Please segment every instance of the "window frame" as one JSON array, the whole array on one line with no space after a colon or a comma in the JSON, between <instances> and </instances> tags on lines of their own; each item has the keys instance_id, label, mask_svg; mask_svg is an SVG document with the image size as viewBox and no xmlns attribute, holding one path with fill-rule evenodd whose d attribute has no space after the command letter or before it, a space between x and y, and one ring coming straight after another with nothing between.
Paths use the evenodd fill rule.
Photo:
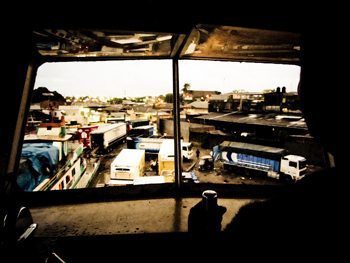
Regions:
<instances>
[{"instance_id":1,"label":"window frame","mask_svg":"<svg viewBox=\"0 0 350 263\"><path fill-rule=\"evenodd\" d=\"M197 196L204 190L210 188L221 192L222 196L235 197L252 197L265 198L284 191L291 186L258 185L221 185L209 183L193 184L190 185L182 184L181 167L182 158L180 158L181 149L180 126L180 99L179 76L179 60L188 60L189 58L181 58L181 53L190 35L188 32L176 44L169 57L93 57L77 57L73 58L51 57L44 57L40 55L34 50L32 59L29 63L25 63L26 70L23 75L24 83L22 87L22 93L15 130L14 138L12 141L10 156L8 163L7 172L12 178L12 184L18 172L20 156L24 137L25 123L29 112L31 96L34 86L35 79L39 66L46 62L92 61L108 61L113 60L117 61L158 59L156 60L172 59L173 93L173 105L175 154L175 184L152 185L136 186L126 186L121 189L116 187L88 189L70 189L63 191L33 192L28 192L16 193L19 199L31 203L39 204L42 203L48 204L59 203L73 203L81 201L88 201L105 199L106 197L117 198L139 199L140 198L155 198L180 196ZM202 58L191 58L191 60L197 60ZM207 58L203 60L217 60ZM236 61L229 58L228 61Z\"/></svg>"},{"instance_id":2,"label":"window frame","mask_svg":"<svg viewBox=\"0 0 350 263\"><path fill-rule=\"evenodd\" d=\"M293 161L289 161L289 166L297 169L298 167L298 162Z\"/></svg>"}]
</instances>

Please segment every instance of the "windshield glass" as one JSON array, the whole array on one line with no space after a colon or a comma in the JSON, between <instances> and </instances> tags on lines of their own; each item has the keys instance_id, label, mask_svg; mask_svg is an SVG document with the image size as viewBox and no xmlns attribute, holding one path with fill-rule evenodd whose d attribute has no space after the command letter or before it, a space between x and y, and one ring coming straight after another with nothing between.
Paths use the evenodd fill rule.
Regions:
<instances>
[{"instance_id":1,"label":"windshield glass","mask_svg":"<svg viewBox=\"0 0 350 263\"><path fill-rule=\"evenodd\" d=\"M304 169L306 166L306 161L299 161L299 169Z\"/></svg>"},{"instance_id":2,"label":"windshield glass","mask_svg":"<svg viewBox=\"0 0 350 263\"><path fill-rule=\"evenodd\" d=\"M196 181L205 183L279 185L287 183L280 175L286 173L286 160L307 160L300 163L300 167L307 168L306 174L325 165L323 148L311 137L301 111L300 99L297 92L300 72L300 39L298 34L244 28L207 26L199 25L191 32L188 39L171 34L122 33L106 31L82 32L59 30L46 30L33 32L37 50L44 58L53 57L62 59L83 57L87 59L92 56L114 58L152 56L169 56L183 38L185 46L179 53L181 60L162 59L44 63L37 73L25 131L25 135L19 165L17 184L23 191L40 191L122 185L118 180L127 177L114 172L119 167L130 167L129 184L145 184L155 182L175 183L175 166L180 169L176 178L180 178L180 172L188 172L197 177ZM174 141L174 132L179 128L179 149ZM208 155L212 157L212 161L203 162L200 158ZM165 176L157 180L151 180L152 176ZM203 60L209 59L227 59L223 61ZM201 60L186 60L186 58L201 58ZM177 72L179 82L173 81ZM175 156L175 147L179 152L179 156ZM173 67L174 62L178 63L178 67Z\"/></svg>"},{"instance_id":3,"label":"windshield glass","mask_svg":"<svg viewBox=\"0 0 350 263\"><path fill-rule=\"evenodd\" d=\"M192 160L183 162L184 169L191 169L196 175L200 182L230 183L235 184L281 185L290 183L279 174L291 172L285 170L287 165L297 167L297 162L287 163L285 167L280 161L285 157L290 159L303 157L307 160L300 163L301 170L308 164L306 174L325 166L323 159L323 148L310 135L301 111L300 100L297 91L299 81L300 67L296 65L216 61L182 60L180 64L180 80L181 130L185 140L191 141L195 149ZM196 160L205 155L212 155L214 162L213 167L198 167L204 163L201 159L198 164L193 164Z\"/></svg>"},{"instance_id":4,"label":"windshield glass","mask_svg":"<svg viewBox=\"0 0 350 263\"><path fill-rule=\"evenodd\" d=\"M33 92L21 155L17 184L24 191L40 191L103 187L127 184L141 184L154 183L151 177L164 174L165 178L156 182L174 183L174 144L172 139L164 136L173 130L172 109L172 69L170 60L137 60L135 61L73 62L47 63L42 65L38 71ZM125 176L120 172L130 172L129 177ZM144 180L134 180L144 176ZM164 120L159 126L160 119Z\"/></svg>"}]
</instances>

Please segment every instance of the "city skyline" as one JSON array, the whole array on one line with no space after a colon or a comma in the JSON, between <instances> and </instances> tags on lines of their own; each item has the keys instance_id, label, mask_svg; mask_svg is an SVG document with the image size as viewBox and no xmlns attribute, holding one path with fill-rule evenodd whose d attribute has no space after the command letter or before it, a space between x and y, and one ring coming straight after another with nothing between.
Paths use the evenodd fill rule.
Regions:
<instances>
[{"instance_id":1,"label":"city skyline","mask_svg":"<svg viewBox=\"0 0 350 263\"><path fill-rule=\"evenodd\" d=\"M45 87L52 91L56 91L65 96L72 96L79 97L83 96L98 97L136 97L165 95L172 92L172 60L133 60L131 61L78 62L67 62L45 63L39 68L34 88ZM273 64L206 61L183 60L179 62L180 89L182 89L185 83L189 83L192 90L215 90L226 93L236 90L244 90L250 92L260 92L267 89L286 86L288 92L297 90L297 86L299 81L300 67L293 65L281 65Z\"/></svg>"}]
</instances>

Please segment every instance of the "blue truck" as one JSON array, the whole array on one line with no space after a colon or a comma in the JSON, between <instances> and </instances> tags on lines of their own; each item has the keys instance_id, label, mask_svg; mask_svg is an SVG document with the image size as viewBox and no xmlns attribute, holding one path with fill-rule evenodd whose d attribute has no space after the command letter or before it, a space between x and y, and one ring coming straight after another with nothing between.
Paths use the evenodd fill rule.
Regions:
<instances>
[{"instance_id":1,"label":"blue truck","mask_svg":"<svg viewBox=\"0 0 350 263\"><path fill-rule=\"evenodd\" d=\"M242 174L263 174L275 178L286 178L296 180L298 180L304 177L306 173L306 160L304 157L295 155L287 155L287 151L285 149L241 142L229 141L225 141L213 148L213 156L214 160L222 160L224 170L233 171Z\"/></svg>"}]
</instances>

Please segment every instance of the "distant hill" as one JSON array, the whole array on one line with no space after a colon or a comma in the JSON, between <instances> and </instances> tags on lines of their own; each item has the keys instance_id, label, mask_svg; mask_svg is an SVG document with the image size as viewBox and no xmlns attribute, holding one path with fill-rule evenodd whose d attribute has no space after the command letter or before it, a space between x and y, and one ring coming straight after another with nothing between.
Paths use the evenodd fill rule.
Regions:
<instances>
[{"instance_id":1,"label":"distant hill","mask_svg":"<svg viewBox=\"0 0 350 263\"><path fill-rule=\"evenodd\" d=\"M49 90L45 87L40 87L34 90L33 89L32 102L33 103L39 103L46 100L50 99L50 101L55 101L59 103L60 105L65 104L66 101L64 97L59 93L55 91L51 91ZM51 93L54 95L52 96L48 96L44 94L46 93Z\"/></svg>"}]
</instances>

